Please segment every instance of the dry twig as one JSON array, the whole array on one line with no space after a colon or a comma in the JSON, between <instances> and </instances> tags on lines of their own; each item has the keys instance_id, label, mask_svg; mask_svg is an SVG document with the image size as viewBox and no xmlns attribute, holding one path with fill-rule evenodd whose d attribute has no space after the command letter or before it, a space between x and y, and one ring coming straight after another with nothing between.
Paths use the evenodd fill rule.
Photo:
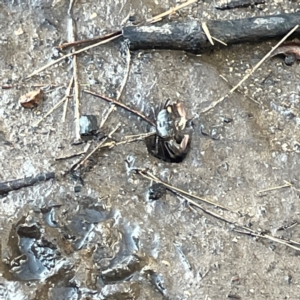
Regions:
<instances>
[{"instance_id":1,"label":"dry twig","mask_svg":"<svg viewBox=\"0 0 300 300\"><path fill-rule=\"evenodd\" d=\"M117 35L123 34L121 33L123 32L119 30L105 35L89 39L77 41L69 42L58 45L56 48L61 49L63 49L69 47L78 46L90 43L95 43L97 42L106 40Z\"/></svg>"},{"instance_id":2,"label":"dry twig","mask_svg":"<svg viewBox=\"0 0 300 300\"><path fill-rule=\"evenodd\" d=\"M77 61L78 59L76 54L74 54L72 60L73 58L73 67L74 87L74 94L75 104L74 108L75 126L75 142L77 142L81 141L80 128L80 102L79 98L80 90L78 75L78 63ZM74 22L72 18L70 18L70 20L72 24L71 29L72 27L72 39L74 42L75 38L75 27ZM76 48L74 46L71 52L75 53L76 52ZM70 6L71 8L71 4L70 2Z\"/></svg>"},{"instance_id":3,"label":"dry twig","mask_svg":"<svg viewBox=\"0 0 300 300\"><path fill-rule=\"evenodd\" d=\"M147 117L140 112L135 110L120 102L114 99L110 98L106 96L101 95L95 92L88 90L83 90L83 92L94 96L102 99L106 101L114 104L136 115L144 120L150 124L150 125L155 126L155 123Z\"/></svg>"}]
</instances>

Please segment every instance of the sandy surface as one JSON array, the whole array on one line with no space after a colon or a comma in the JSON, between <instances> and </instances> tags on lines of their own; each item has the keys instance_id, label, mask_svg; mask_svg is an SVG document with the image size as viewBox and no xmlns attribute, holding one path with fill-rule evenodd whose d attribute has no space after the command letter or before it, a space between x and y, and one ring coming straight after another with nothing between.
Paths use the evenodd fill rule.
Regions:
<instances>
[{"instance_id":1,"label":"sandy surface","mask_svg":"<svg viewBox=\"0 0 300 300\"><path fill-rule=\"evenodd\" d=\"M30 73L59 56L55 46L70 39L69 1L61 0L3 1L0 5L0 77L2 85L17 85L0 93L0 181L35 175L41 172L56 171L57 179L12 192L1 199L0 216L1 240L0 299L206 299L298 299L300 282L298 261L299 251L271 241L238 234L227 224L187 205L185 201L168 192L158 201L148 201L146 195L151 182L141 177L127 172L125 159L134 160L134 166L148 169L155 175L175 186L213 201L241 214L231 213L206 205L204 207L229 219L254 229L300 242L299 217L299 171L297 163L300 149L299 122L299 63L287 67L280 56L270 59L234 94L207 113L201 113L209 104L225 94L276 44L276 40L255 44L236 45L196 56L188 53L172 51L139 51L131 53L131 67L128 79L120 101L142 112L154 120L155 114L168 98L183 101L189 117L194 119L191 149L185 160L179 164L166 163L148 154L143 141L99 151L92 158L92 169L81 174L85 184L79 193L74 193L74 187L79 184L71 176L61 177L62 172L70 168L79 158L58 161L54 159L83 151L87 144L74 145L74 100L69 99L66 122L62 122L63 106L45 119L38 128L32 128L35 122L64 97L66 88L72 75L72 61L67 59L26 81L21 81ZM122 20L131 12L135 13L136 20L143 20L160 13L175 5L175 1L139 1L84 0L75 2L73 10L77 39L90 38L120 29ZM88 88L113 98L117 95L125 75L127 66L126 44L121 39L92 49L78 56L79 80L82 89ZM193 5L170 17L170 21L179 19L231 19L282 13L295 12L299 5L294 1L282 0L259 6L226 11L215 10L212 0ZM120 123L120 127L113 136L113 140L120 141L124 136L148 132L149 126L143 121L122 109L116 109L110 116L100 132L107 134ZM108 103L80 92L81 114L96 114L99 124L110 107ZM24 109L19 104L19 97L40 85L44 92L43 102L36 109ZM259 193L265 189L285 185L291 183L290 187ZM228 84L219 75L225 76ZM232 119L228 124L224 119Z\"/></svg>"}]
</instances>

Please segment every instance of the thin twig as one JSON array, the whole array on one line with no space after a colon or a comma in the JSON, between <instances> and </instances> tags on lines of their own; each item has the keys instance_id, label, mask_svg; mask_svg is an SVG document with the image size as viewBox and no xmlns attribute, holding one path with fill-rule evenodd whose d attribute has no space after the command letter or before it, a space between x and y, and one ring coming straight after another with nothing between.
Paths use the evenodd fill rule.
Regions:
<instances>
[{"instance_id":1,"label":"thin twig","mask_svg":"<svg viewBox=\"0 0 300 300\"><path fill-rule=\"evenodd\" d=\"M247 80L262 64L265 60L271 56L272 52L280 46L299 26L300 25L297 25L290 31L265 55L252 69L249 73L245 75L241 81L235 86L224 96L223 96L203 110L202 109L201 113L204 113L208 111L213 108L221 102L227 97L231 94Z\"/></svg>"},{"instance_id":2,"label":"thin twig","mask_svg":"<svg viewBox=\"0 0 300 300\"><path fill-rule=\"evenodd\" d=\"M54 65L58 63L66 58L71 56L77 54L81 53L90 49L98 46L109 42L118 38L122 36L122 34L119 34L108 39L101 41L100 42L86 47L71 53L65 55L56 60L51 62L36 70L24 79L27 79L35 75L36 75L49 67Z\"/></svg>"},{"instance_id":3,"label":"thin twig","mask_svg":"<svg viewBox=\"0 0 300 300\"><path fill-rule=\"evenodd\" d=\"M250 96L245 94L241 89L237 89L237 93L238 92L246 98L247 98L255 103L260 106L261 106L261 103L256 100ZM222 74L218 75L232 88L233 86Z\"/></svg>"},{"instance_id":4,"label":"thin twig","mask_svg":"<svg viewBox=\"0 0 300 300\"><path fill-rule=\"evenodd\" d=\"M86 151L81 151L81 152L68 155L63 157L58 157L54 159L57 161L64 160L72 158L79 156L80 156L86 153Z\"/></svg>"},{"instance_id":5,"label":"thin twig","mask_svg":"<svg viewBox=\"0 0 300 300\"><path fill-rule=\"evenodd\" d=\"M78 46L90 43L92 43L109 39L109 38L114 37L117 35L123 34L122 33L122 31L117 31L101 36L89 39L77 41L69 42L58 45L56 48L61 49L63 49L69 47Z\"/></svg>"},{"instance_id":6,"label":"thin twig","mask_svg":"<svg viewBox=\"0 0 300 300\"><path fill-rule=\"evenodd\" d=\"M269 188L262 190L260 190L256 193L262 193L275 190L281 189L289 187L292 187L292 184L286 181L286 184L279 186L277 186Z\"/></svg>"},{"instance_id":7,"label":"thin twig","mask_svg":"<svg viewBox=\"0 0 300 300\"><path fill-rule=\"evenodd\" d=\"M70 0L68 11L68 15L71 15L72 9L74 4L76 0Z\"/></svg>"},{"instance_id":8,"label":"thin twig","mask_svg":"<svg viewBox=\"0 0 300 300\"><path fill-rule=\"evenodd\" d=\"M73 67L74 87L74 96L75 104L74 108L75 126L75 141L78 142L81 140L80 129L80 101L79 99L80 89L78 77L78 66L77 59L78 59L76 54L74 54L73 57ZM72 27L72 40L75 40L75 25L73 20L71 17ZM71 52L75 53L76 52L76 48L74 46Z\"/></svg>"},{"instance_id":9,"label":"thin twig","mask_svg":"<svg viewBox=\"0 0 300 300\"><path fill-rule=\"evenodd\" d=\"M212 205L216 207L221 208L227 211L237 213L219 204L215 203L210 200L192 194L188 192L173 186L163 181L148 171L140 169L133 169L136 173L149 180L152 180L156 182L157 183L163 184L165 187L182 195L188 196L208 204ZM192 201L188 201L198 207L200 205L195 202L191 200Z\"/></svg>"},{"instance_id":10,"label":"thin twig","mask_svg":"<svg viewBox=\"0 0 300 300\"><path fill-rule=\"evenodd\" d=\"M44 83L42 84L32 84L24 85L20 84L10 85L3 85L2 84L1 89L8 89L24 87L42 87L40 88L47 87L61 87L65 86L62 84L58 84L60 85L52 83L48 84Z\"/></svg>"},{"instance_id":11,"label":"thin twig","mask_svg":"<svg viewBox=\"0 0 300 300\"><path fill-rule=\"evenodd\" d=\"M133 142L142 140L155 134L155 132L147 132L149 133L141 134L129 137L128 139L126 136L126 139L122 141L116 142L114 141L108 142L100 146L102 147L99 148L103 148L107 147L111 149L112 148L116 146L118 146L131 143Z\"/></svg>"},{"instance_id":12,"label":"thin twig","mask_svg":"<svg viewBox=\"0 0 300 300\"><path fill-rule=\"evenodd\" d=\"M99 127L100 128L102 128L105 123L110 115L116 108L114 104L111 104L110 108L109 109L103 118Z\"/></svg>"},{"instance_id":13,"label":"thin twig","mask_svg":"<svg viewBox=\"0 0 300 300\"><path fill-rule=\"evenodd\" d=\"M63 102L67 100L70 96L71 89L73 84L73 77L72 77L67 88L66 93L65 91L65 96L53 107L39 120L35 123L34 122L33 127L37 127L43 120L55 110L63 104Z\"/></svg>"},{"instance_id":14,"label":"thin twig","mask_svg":"<svg viewBox=\"0 0 300 300\"><path fill-rule=\"evenodd\" d=\"M93 150L84 158L72 166L71 170L76 171L79 167L85 163L87 159L99 149L104 143L107 139L107 136L105 136Z\"/></svg>"},{"instance_id":15,"label":"thin twig","mask_svg":"<svg viewBox=\"0 0 300 300\"><path fill-rule=\"evenodd\" d=\"M62 118L62 122L65 123L66 119L68 105L69 101L69 97L68 97L65 102L64 105L63 113Z\"/></svg>"},{"instance_id":16,"label":"thin twig","mask_svg":"<svg viewBox=\"0 0 300 300\"><path fill-rule=\"evenodd\" d=\"M95 92L88 90L83 90L83 92L94 96L102 99L106 101L114 104L136 115L144 120L150 124L150 125L155 126L155 123L147 117L140 112L135 110L120 102L114 99L110 98L106 96L101 95Z\"/></svg>"},{"instance_id":17,"label":"thin twig","mask_svg":"<svg viewBox=\"0 0 300 300\"><path fill-rule=\"evenodd\" d=\"M255 232L246 232L236 229L234 229L234 231L239 233L248 235L262 238L266 239L282 244L295 250L300 250L300 247L297 247L288 242L285 241L279 238L271 236L272 235L263 234Z\"/></svg>"}]
</instances>

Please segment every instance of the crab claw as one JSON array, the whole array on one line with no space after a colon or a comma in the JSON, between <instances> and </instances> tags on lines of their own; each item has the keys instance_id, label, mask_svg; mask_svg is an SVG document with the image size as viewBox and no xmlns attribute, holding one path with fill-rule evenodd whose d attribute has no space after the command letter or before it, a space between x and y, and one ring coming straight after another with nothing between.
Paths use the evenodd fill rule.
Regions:
<instances>
[{"instance_id":1,"label":"crab claw","mask_svg":"<svg viewBox=\"0 0 300 300\"><path fill-rule=\"evenodd\" d=\"M189 135L185 134L183 138L180 143L177 143L175 139L173 139L169 141L166 143L166 147L171 158L173 158L184 157L187 152L188 149L187 149L190 139Z\"/></svg>"}]
</instances>

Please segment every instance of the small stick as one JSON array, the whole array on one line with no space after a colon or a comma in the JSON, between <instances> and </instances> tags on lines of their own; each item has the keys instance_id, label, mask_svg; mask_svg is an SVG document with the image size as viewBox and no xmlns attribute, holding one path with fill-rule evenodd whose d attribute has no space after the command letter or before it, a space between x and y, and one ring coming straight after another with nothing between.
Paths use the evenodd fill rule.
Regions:
<instances>
[{"instance_id":1,"label":"small stick","mask_svg":"<svg viewBox=\"0 0 300 300\"><path fill-rule=\"evenodd\" d=\"M72 77L67 88L65 95L61 100L45 114L42 118L32 125L33 127L37 127L43 120L55 110L62 105L63 102L67 100L70 96L70 92L72 87L73 81L73 77Z\"/></svg>"},{"instance_id":2,"label":"small stick","mask_svg":"<svg viewBox=\"0 0 300 300\"><path fill-rule=\"evenodd\" d=\"M45 87L47 86L52 87L56 87L63 86L65 85L51 84L32 84L27 86L34 87ZM2 84L1 89L10 89L18 87L25 87L28 85L23 85L17 84L15 85L3 85Z\"/></svg>"},{"instance_id":3,"label":"small stick","mask_svg":"<svg viewBox=\"0 0 300 300\"><path fill-rule=\"evenodd\" d=\"M49 180L55 178L55 173L53 172L44 172L46 173L41 173L34 176L27 177L20 179L2 182L0 182L0 195L4 195L11 191L13 191L18 190L22 188L31 186L37 183Z\"/></svg>"},{"instance_id":4,"label":"small stick","mask_svg":"<svg viewBox=\"0 0 300 300\"><path fill-rule=\"evenodd\" d=\"M105 123L110 115L115 109L115 105L113 104L112 104L109 109L105 116L103 118L99 127L100 128L102 128Z\"/></svg>"},{"instance_id":5,"label":"small stick","mask_svg":"<svg viewBox=\"0 0 300 300\"><path fill-rule=\"evenodd\" d=\"M225 207L219 204L213 202L207 199L191 194L190 193L178 188L171 185L161 180L149 172L145 170L139 169L132 169L137 172L136 173L149 180L152 180L156 182L157 183L163 184L165 187L180 194L190 197L194 198L203 202L228 211L236 213L228 208ZM191 200L192 201L188 201L199 208L199 204Z\"/></svg>"},{"instance_id":6,"label":"small stick","mask_svg":"<svg viewBox=\"0 0 300 300\"><path fill-rule=\"evenodd\" d=\"M118 123L116 127L108 134L108 138L112 138L112 135L121 127L121 123Z\"/></svg>"},{"instance_id":7,"label":"small stick","mask_svg":"<svg viewBox=\"0 0 300 300\"><path fill-rule=\"evenodd\" d=\"M80 156L86 153L86 151L82 151L82 152L72 154L67 156L55 158L56 162L57 161L73 158L79 156Z\"/></svg>"},{"instance_id":8,"label":"small stick","mask_svg":"<svg viewBox=\"0 0 300 300\"><path fill-rule=\"evenodd\" d=\"M84 161L85 163L87 159L101 147L107 139L107 136L105 136L95 148L84 158L78 162L74 165L72 166L71 170L76 171L80 166L84 164Z\"/></svg>"},{"instance_id":9,"label":"small stick","mask_svg":"<svg viewBox=\"0 0 300 300\"><path fill-rule=\"evenodd\" d=\"M292 184L286 181L286 184L285 185L277 186L273 187L258 191L257 193L261 193L271 191L285 188L293 186L292 185Z\"/></svg>"},{"instance_id":10,"label":"small stick","mask_svg":"<svg viewBox=\"0 0 300 300\"><path fill-rule=\"evenodd\" d=\"M75 0L70 0L68 11L68 15L71 15L72 10Z\"/></svg>"},{"instance_id":11,"label":"small stick","mask_svg":"<svg viewBox=\"0 0 300 300\"><path fill-rule=\"evenodd\" d=\"M247 232L241 231L237 229L234 229L234 231L239 233L248 235L258 237L267 239L284 245L298 251L300 250L300 248L295 246L290 243L283 240L279 238L271 236L272 235L267 235L254 232Z\"/></svg>"},{"instance_id":12,"label":"small stick","mask_svg":"<svg viewBox=\"0 0 300 300\"><path fill-rule=\"evenodd\" d=\"M67 110L69 101L69 97L68 97L65 102L63 112L62 118L62 122L65 123L66 119Z\"/></svg>"},{"instance_id":13,"label":"small stick","mask_svg":"<svg viewBox=\"0 0 300 300\"><path fill-rule=\"evenodd\" d=\"M83 90L83 92L94 96L102 99L106 101L114 104L136 115L144 120L150 124L150 125L155 126L155 123L147 117L140 112L135 110L120 102L114 99L98 94L95 92L88 90Z\"/></svg>"},{"instance_id":14,"label":"small stick","mask_svg":"<svg viewBox=\"0 0 300 300\"><path fill-rule=\"evenodd\" d=\"M115 36L118 35L122 34L122 31L117 31L101 36L89 39L77 41L69 42L58 45L56 48L61 49L67 48L68 47L79 46L84 44L97 42L100 41L107 40L107 39Z\"/></svg>"},{"instance_id":15,"label":"small stick","mask_svg":"<svg viewBox=\"0 0 300 300\"><path fill-rule=\"evenodd\" d=\"M112 148L116 146L122 145L141 140L151 136L155 134L155 132L148 132L148 133L136 135L132 136L129 138L119 142L115 142L115 141L108 142L102 145L101 145L100 149L101 148L107 147L111 149Z\"/></svg>"},{"instance_id":16,"label":"small stick","mask_svg":"<svg viewBox=\"0 0 300 300\"><path fill-rule=\"evenodd\" d=\"M172 14L178 10L183 8L189 5L197 2L199 0L190 0L185 3L179 5L175 7L171 8L165 12L156 16L153 17L146 20L147 23L152 23L156 22L160 20L164 17L169 15Z\"/></svg>"},{"instance_id":17,"label":"small stick","mask_svg":"<svg viewBox=\"0 0 300 300\"><path fill-rule=\"evenodd\" d=\"M79 87L78 76L78 70L77 57L75 54L73 57L73 66L74 86L74 90L75 106L74 110L75 124L75 138L76 142L80 141L81 140L80 129L80 108L79 93L80 85Z\"/></svg>"},{"instance_id":18,"label":"small stick","mask_svg":"<svg viewBox=\"0 0 300 300\"><path fill-rule=\"evenodd\" d=\"M261 106L261 103L256 100L250 96L244 93L241 89L237 89L237 93L238 92L246 98L247 98L255 103L260 106ZM221 74L218 75L232 88L234 86Z\"/></svg>"},{"instance_id":19,"label":"small stick","mask_svg":"<svg viewBox=\"0 0 300 300\"><path fill-rule=\"evenodd\" d=\"M75 105L74 109L75 125L75 141L78 142L81 140L80 129L80 102L79 97L80 89L78 77L78 66L77 59L78 59L76 54L74 54L73 57L73 67L74 87L74 95ZM75 28L73 19L71 17L72 27L72 39L75 40ZM76 52L76 48L74 46L71 52L75 53Z\"/></svg>"},{"instance_id":20,"label":"small stick","mask_svg":"<svg viewBox=\"0 0 300 300\"><path fill-rule=\"evenodd\" d=\"M66 58L71 56L77 54L81 53L90 49L98 46L109 42L118 38L122 36L122 34L119 34L108 39L101 41L100 42L86 47L78 50L74 52L72 52L61 57L60 58L45 65L39 69L36 70L25 78L26 79L27 79L35 75L36 75L49 67L54 65L58 63Z\"/></svg>"},{"instance_id":21,"label":"small stick","mask_svg":"<svg viewBox=\"0 0 300 300\"><path fill-rule=\"evenodd\" d=\"M224 96L223 96L203 110L202 109L201 113L209 112L208 111L213 108L221 102L227 97L231 94L247 80L261 65L266 59L270 57L274 50L278 48L294 31L298 29L299 25L297 25L285 35L263 58L255 65L249 73L245 75L241 81L235 86Z\"/></svg>"},{"instance_id":22,"label":"small stick","mask_svg":"<svg viewBox=\"0 0 300 300\"><path fill-rule=\"evenodd\" d=\"M155 134L155 132L149 132L147 133L142 134L130 135L124 137L127 139L133 139L142 137L145 138L151 136Z\"/></svg>"}]
</instances>

